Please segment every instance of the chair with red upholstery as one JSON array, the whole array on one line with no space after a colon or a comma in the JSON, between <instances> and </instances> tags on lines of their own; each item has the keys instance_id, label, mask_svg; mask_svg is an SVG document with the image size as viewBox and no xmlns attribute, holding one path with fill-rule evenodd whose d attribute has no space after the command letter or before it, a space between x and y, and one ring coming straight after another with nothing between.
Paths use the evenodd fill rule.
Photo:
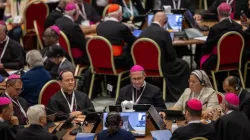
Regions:
<instances>
[{"instance_id":1,"label":"chair with red upholstery","mask_svg":"<svg viewBox=\"0 0 250 140\"><path fill-rule=\"evenodd\" d=\"M215 90L218 91L216 80L215 73L219 72L223 72L227 71L229 74L231 70L232 71L236 70L238 71L241 82L243 88L245 88L245 86L242 75L241 70L241 62L242 54L244 47L244 40L241 34L235 31L231 31L226 33L219 39L217 46L217 64L215 69L210 71L212 75L213 82Z\"/></svg>"},{"instance_id":2,"label":"chair with red upholstery","mask_svg":"<svg viewBox=\"0 0 250 140\"><path fill-rule=\"evenodd\" d=\"M92 2L92 0L83 0L83 1L88 3L91 4Z\"/></svg>"},{"instance_id":3,"label":"chair with red upholstery","mask_svg":"<svg viewBox=\"0 0 250 140\"><path fill-rule=\"evenodd\" d=\"M75 64L72 53L70 43L67 37L62 30L61 32L60 30L59 43L62 48L63 46L63 48L66 52L67 53L69 54L71 61L72 62L74 66L76 66L75 75L75 76L79 76L84 69L88 68L88 66L83 65L75 65Z\"/></svg>"},{"instance_id":4,"label":"chair with red upholstery","mask_svg":"<svg viewBox=\"0 0 250 140\"><path fill-rule=\"evenodd\" d=\"M34 26L37 37L38 42L40 47L38 48L43 49L43 42L42 44L43 40L42 42L43 38L43 34L44 30L43 26L39 25L36 21L35 19L33 23L34 23Z\"/></svg>"},{"instance_id":5,"label":"chair with red upholstery","mask_svg":"<svg viewBox=\"0 0 250 140\"><path fill-rule=\"evenodd\" d=\"M40 95L39 93L39 97L38 104L42 104L46 106L47 105L50 98L57 92L61 89L60 85L56 80L53 80L49 81L45 84L41 90Z\"/></svg>"},{"instance_id":6,"label":"chair with red upholstery","mask_svg":"<svg viewBox=\"0 0 250 140\"><path fill-rule=\"evenodd\" d=\"M245 63L244 70L244 81L246 84L247 80L247 73L250 68L249 66L250 62L250 59L247 59L249 60ZM246 45L246 47L250 47L250 40L247 40L246 43L245 47Z\"/></svg>"},{"instance_id":7,"label":"chair with red upholstery","mask_svg":"<svg viewBox=\"0 0 250 140\"><path fill-rule=\"evenodd\" d=\"M113 51L111 43L106 39L104 37L98 36L94 36L94 37L90 39L87 43L87 53L90 61L91 67L91 71L92 75L91 80L89 92L89 98L93 97L92 96L92 92L96 74L103 75L111 75L118 76L116 91L116 95L115 100L118 97L120 88L120 83L128 77L126 77L122 78L123 75L130 72L122 69L116 69L115 66L114 62Z\"/></svg>"},{"instance_id":8,"label":"chair with red upholstery","mask_svg":"<svg viewBox=\"0 0 250 140\"><path fill-rule=\"evenodd\" d=\"M165 101L166 97L166 82L164 76L162 72L161 65L161 51L157 43L151 39L147 38L141 38L134 42L134 43L131 49L131 53L133 60L134 64L142 65L140 66L144 67L144 69L147 77L162 77L163 79L163 98ZM149 56L151 57L148 57Z\"/></svg>"},{"instance_id":9,"label":"chair with red upholstery","mask_svg":"<svg viewBox=\"0 0 250 140\"><path fill-rule=\"evenodd\" d=\"M217 94L219 104L221 104L224 97L225 96L221 93L219 92L215 93Z\"/></svg>"},{"instance_id":10,"label":"chair with red upholstery","mask_svg":"<svg viewBox=\"0 0 250 140\"><path fill-rule=\"evenodd\" d=\"M29 3L26 7L24 11L24 16L23 14L24 20L24 29L23 33L24 35L31 30L35 29L34 28L34 24L33 23L35 19L38 25L39 24L42 28L43 29L44 24L45 20L49 13L49 9L47 4L42 1L38 0L35 0L30 2Z\"/></svg>"}]
</instances>

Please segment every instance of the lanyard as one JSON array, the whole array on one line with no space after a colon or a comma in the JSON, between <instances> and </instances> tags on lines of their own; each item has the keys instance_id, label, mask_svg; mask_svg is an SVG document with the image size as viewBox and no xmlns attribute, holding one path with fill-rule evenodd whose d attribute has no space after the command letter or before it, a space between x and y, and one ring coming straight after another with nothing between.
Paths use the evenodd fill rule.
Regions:
<instances>
[{"instance_id":1,"label":"lanyard","mask_svg":"<svg viewBox=\"0 0 250 140\"><path fill-rule=\"evenodd\" d=\"M178 4L177 3L178 7L176 7L176 2L177 0L173 0L173 8L176 9L180 9L181 0L178 0Z\"/></svg>"},{"instance_id":2,"label":"lanyard","mask_svg":"<svg viewBox=\"0 0 250 140\"><path fill-rule=\"evenodd\" d=\"M0 64L3 57L9 42L9 37L7 35L7 40L5 46L4 44L4 48L1 54L0 59Z\"/></svg>"},{"instance_id":3,"label":"lanyard","mask_svg":"<svg viewBox=\"0 0 250 140\"><path fill-rule=\"evenodd\" d=\"M134 95L134 88L132 91L132 101L135 103L133 104L138 104L139 101L144 91L146 86L146 82L144 80L143 89L140 96L135 100ZM137 90L136 89L136 91L137 91Z\"/></svg>"},{"instance_id":4,"label":"lanyard","mask_svg":"<svg viewBox=\"0 0 250 140\"><path fill-rule=\"evenodd\" d=\"M232 4L234 0L227 0L227 2L226 3L230 5Z\"/></svg>"},{"instance_id":5,"label":"lanyard","mask_svg":"<svg viewBox=\"0 0 250 140\"><path fill-rule=\"evenodd\" d=\"M85 11L84 4L81 4L82 10L83 11L79 10L81 15L83 19L83 20L87 20L87 16Z\"/></svg>"},{"instance_id":6,"label":"lanyard","mask_svg":"<svg viewBox=\"0 0 250 140\"><path fill-rule=\"evenodd\" d=\"M204 91L204 89L203 87L198 97L197 98L199 101L200 99L200 98L202 95ZM196 93L191 92L189 98L189 99L194 98L194 94ZM193 96L192 97L192 95L193 95Z\"/></svg>"},{"instance_id":7,"label":"lanyard","mask_svg":"<svg viewBox=\"0 0 250 140\"><path fill-rule=\"evenodd\" d=\"M59 68L60 68L65 60L67 59L65 58L64 57L59 66Z\"/></svg>"},{"instance_id":8,"label":"lanyard","mask_svg":"<svg viewBox=\"0 0 250 140\"><path fill-rule=\"evenodd\" d=\"M17 15L18 17L20 13L20 11L19 13L20 9L21 0L19 1L17 0L16 3Z\"/></svg>"},{"instance_id":9,"label":"lanyard","mask_svg":"<svg viewBox=\"0 0 250 140\"><path fill-rule=\"evenodd\" d=\"M71 104L69 104L69 103L65 95L65 94L61 88L61 90L62 94L65 99L67 102L68 106L70 110L70 112L73 112L74 101L76 105L76 103L75 95L74 90L72 94L74 95L72 95ZM77 107L78 106L76 106L76 107ZM75 110L76 110L76 109L75 108Z\"/></svg>"},{"instance_id":10,"label":"lanyard","mask_svg":"<svg viewBox=\"0 0 250 140\"><path fill-rule=\"evenodd\" d=\"M130 0L130 9L128 8L126 2L123 0L122 0L123 4L127 10L131 15L133 17L134 16L133 9L132 1Z\"/></svg>"},{"instance_id":11,"label":"lanyard","mask_svg":"<svg viewBox=\"0 0 250 140\"><path fill-rule=\"evenodd\" d=\"M12 99L8 94L9 93L5 93L5 94L13 103L17 105L22 113L25 117L26 119L27 117L26 113L23 108L20 104L17 98L17 102Z\"/></svg>"}]
</instances>

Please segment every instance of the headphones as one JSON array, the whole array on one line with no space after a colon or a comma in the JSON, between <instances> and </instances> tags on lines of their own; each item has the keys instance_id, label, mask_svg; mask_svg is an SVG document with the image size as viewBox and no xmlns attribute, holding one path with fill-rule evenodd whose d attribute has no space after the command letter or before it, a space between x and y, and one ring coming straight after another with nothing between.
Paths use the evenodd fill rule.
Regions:
<instances>
[{"instance_id":1,"label":"headphones","mask_svg":"<svg viewBox=\"0 0 250 140\"><path fill-rule=\"evenodd\" d=\"M235 83L235 90L237 91L241 88L240 83L240 79L239 78L234 76L236 82L237 81L236 85Z\"/></svg>"},{"instance_id":2,"label":"headphones","mask_svg":"<svg viewBox=\"0 0 250 140\"><path fill-rule=\"evenodd\" d=\"M118 112L109 112L107 115L105 123L105 127L109 127L110 126L112 122L109 122L109 121L111 118L112 117L118 118L113 120L117 121L117 119L120 120L119 124L121 121L123 126L123 122L122 118Z\"/></svg>"},{"instance_id":3,"label":"headphones","mask_svg":"<svg viewBox=\"0 0 250 140\"><path fill-rule=\"evenodd\" d=\"M201 79L197 78L199 79L202 86L205 86L206 84L206 83L204 79L203 74L201 70L197 70L201 73L202 77Z\"/></svg>"}]
</instances>

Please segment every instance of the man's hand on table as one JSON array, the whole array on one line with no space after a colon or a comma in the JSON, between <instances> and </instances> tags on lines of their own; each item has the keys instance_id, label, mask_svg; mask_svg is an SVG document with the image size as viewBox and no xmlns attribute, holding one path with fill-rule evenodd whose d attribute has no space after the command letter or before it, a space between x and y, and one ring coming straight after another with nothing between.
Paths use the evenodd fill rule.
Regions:
<instances>
[{"instance_id":1,"label":"man's hand on table","mask_svg":"<svg viewBox=\"0 0 250 140\"><path fill-rule=\"evenodd\" d=\"M202 20L202 16L200 14L196 14L193 16L196 21L201 21Z\"/></svg>"},{"instance_id":2,"label":"man's hand on table","mask_svg":"<svg viewBox=\"0 0 250 140\"><path fill-rule=\"evenodd\" d=\"M82 113L81 111L75 111L70 113L70 117L76 117L83 114Z\"/></svg>"}]
</instances>

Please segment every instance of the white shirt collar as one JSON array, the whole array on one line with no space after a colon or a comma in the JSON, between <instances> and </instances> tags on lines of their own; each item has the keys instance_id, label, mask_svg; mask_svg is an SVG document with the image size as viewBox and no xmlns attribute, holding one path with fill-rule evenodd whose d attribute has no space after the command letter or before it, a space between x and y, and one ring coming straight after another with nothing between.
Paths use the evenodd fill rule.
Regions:
<instances>
[{"instance_id":1,"label":"white shirt collar","mask_svg":"<svg viewBox=\"0 0 250 140\"><path fill-rule=\"evenodd\" d=\"M114 21L119 22L118 19L117 19L113 17L106 17L105 16L104 21Z\"/></svg>"},{"instance_id":2,"label":"white shirt collar","mask_svg":"<svg viewBox=\"0 0 250 140\"><path fill-rule=\"evenodd\" d=\"M5 122L5 120L4 119L0 117L0 122Z\"/></svg>"},{"instance_id":3,"label":"white shirt collar","mask_svg":"<svg viewBox=\"0 0 250 140\"><path fill-rule=\"evenodd\" d=\"M151 22L157 24L161 27L160 23L157 21L155 21Z\"/></svg>"},{"instance_id":4,"label":"white shirt collar","mask_svg":"<svg viewBox=\"0 0 250 140\"><path fill-rule=\"evenodd\" d=\"M8 38L7 34L5 38L3 41L0 41L0 44L4 43Z\"/></svg>"},{"instance_id":5,"label":"white shirt collar","mask_svg":"<svg viewBox=\"0 0 250 140\"><path fill-rule=\"evenodd\" d=\"M233 110L229 110L229 112L228 110L226 114L231 114L229 113L233 112Z\"/></svg>"},{"instance_id":6,"label":"white shirt collar","mask_svg":"<svg viewBox=\"0 0 250 140\"><path fill-rule=\"evenodd\" d=\"M192 120L194 121L189 121L188 124L195 123L201 123L201 121L199 120Z\"/></svg>"},{"instance_id":7,"label":"white shirt collar","mask_svg":"<svg viewBox=\"0 0 250 140\"><path fill-rule=\"evenodd\" d=\"M231 18L229 17L225 17L221 19L220 22L227 19L232 23Z\"/></svg>"},{"instance_id":8,"label":"white shirt collar","mask_svg":"<svg viewBox=\"0 0 250 140\"><path fill-rule=\"evenodd\" d=\"M66 17L70 19L74 22L73 18L68 15L63 15Z\"/></svg>"}]
</instances>

